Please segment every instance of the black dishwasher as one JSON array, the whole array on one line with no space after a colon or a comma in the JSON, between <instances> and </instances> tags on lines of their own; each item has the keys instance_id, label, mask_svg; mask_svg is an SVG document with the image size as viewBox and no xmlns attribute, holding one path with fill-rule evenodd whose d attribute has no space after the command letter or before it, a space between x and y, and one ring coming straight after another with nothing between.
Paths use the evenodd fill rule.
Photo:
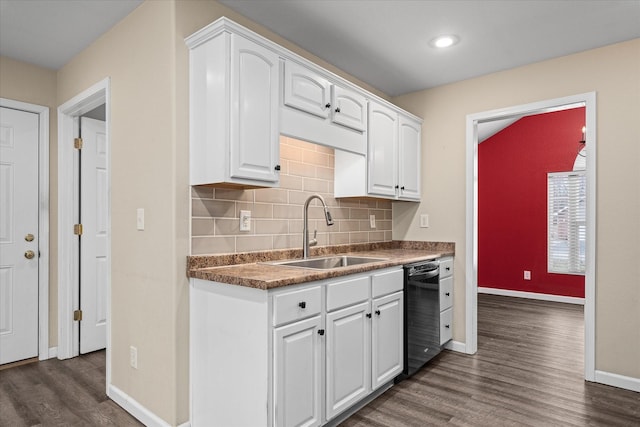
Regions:
<instances>
[{"instance_id":1,"label":"black dishwasher","mask_svg":"<svg viewBox=\"0 0 640 427\"><path fill-rule=\"evenodd\" d=\"M440 338L439 269L439 261L425 261L404 266L404 300L405 304L404 319L404 372L398 377L398 381L412 375L441 351Z\"/></svg>"}]
</instances>

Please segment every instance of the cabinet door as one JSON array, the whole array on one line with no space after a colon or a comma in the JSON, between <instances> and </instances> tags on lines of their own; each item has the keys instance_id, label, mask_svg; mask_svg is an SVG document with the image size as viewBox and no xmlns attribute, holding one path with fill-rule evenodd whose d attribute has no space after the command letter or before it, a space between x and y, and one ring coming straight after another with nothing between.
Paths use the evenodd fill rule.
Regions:
<instances>
[{"instance_id":1,"label":"cabinet door","mask_svg":"<svg viewBox=\"0 0 640 427\"><path fill-rule=\"evenodd\" d=\"M320 406L321 402L321 337L318 332L321 327L321 317L316 317L274 329L274 406L275 426L316 426L321 424Z\"/></svg>"},{"instance_id":2,"label":"cabinet door","mask_svg":"<svg viewBox=\"0 0 640 427\"><path fill-rule=\"evenodd\" d=\"M365 130L367 117L367 103L365 98L361 95L353 91L334 85L331 88L331 100L332 120L333 122L361 132Z\"/></svg>"},{"instance_id":3,"label":"cabinet door","mask_svg":"<svg viewBox=\"0 0 640 427\"><path fill-rule=\"evenodd\" d=\"M371 313L369 301L327 314L326 323L326 419L329 420L367 395L370 389L370 318L366 315Z\"/></svg>"},{"instance_id":4,"label":"cabinet door","mask_svg":"<svg viewBox=\"0 0 640 427\"><path fill-rule=\"evenodd\" d=\"M303 66L291 61L285 62L284 99L284 104L317 116L323 118L328 118L331 109L330 98L330 86L327 80Z\"/></svg>"},{"instance_id":5,"label":"cabinet door","mask_svg":"<svg viewBox=\"0 0 640 427\"><path fill-rule=\"evenodd\" d=\"M400 187L399 198L403 199L420 200L421 160L421 124L408 118L400 116L399 123L399 152L398 183Z\"/></svg>"},{"instance_id":6,"label":"cabinet door","mask_svg":"<svg viewBox=\"0 0 640 427\"><path fill-rule=\"evenodd\" d=\"M279 88L279 56L273 52L258 45L241 36L232 35L231 60L231 82L230 165L231 177L235 178L277 182L278 174L275 168L279 161L279 120L278 116Z\"/></svg>"},{"instance_id":7,"label":"cabinet door","mask_svg":"<svg viewBox=\"0 0 640 427\"><path fill-rule=\"evenodd\" d=\"M369 105L368 156L368 190L370 194L375 195L391 197L396 197L397 160L398 116L396 112L388 108L370 101Z\"/></svg>"},{"instance_id":8,"label":"cabinet door","mask_svg":"<svg viewBox=\"0 0 640 427\"><path fill-rule=\"evenodd\" d=\"M403 292L398 292L384 297L378 298L373 301L372 350L372 386L374 390L397 376L403 369Z\"/></svg>"}]
</instances>

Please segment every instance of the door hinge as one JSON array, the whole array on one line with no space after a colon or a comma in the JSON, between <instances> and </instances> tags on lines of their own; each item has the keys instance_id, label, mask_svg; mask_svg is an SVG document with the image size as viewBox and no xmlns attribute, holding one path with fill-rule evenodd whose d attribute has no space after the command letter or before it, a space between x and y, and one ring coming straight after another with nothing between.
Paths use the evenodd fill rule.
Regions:
<instances>
[{"instance_id":1,"label":"door hinge","mask_svg":"<svg viewBox=\"0 0 640 427\"><path fill-rule=\"evenodd\" d=\"M83 225L81 224L74 224L74 234L80 236L83 234Z\"/></svg>"},{"instance_id":2,"label":"door hinge","mask_svg":"<svg viewBox=\"0 0 640 427\"><path fill-rule=\"evenodd\" d=\"M79 150L83 148L83 139L81 138L74 138L74 148Z\"/></svg>"},{"instance_id":3,"label":"door hinge","mask_svg":"<svg viewBox=\"0 0 640 427\"><path fill-rule=\"evenodd\" d=\"M74 310L73 315L73 320L76 321L82 321L82 310Z\"/></svg>"}]
</instances>

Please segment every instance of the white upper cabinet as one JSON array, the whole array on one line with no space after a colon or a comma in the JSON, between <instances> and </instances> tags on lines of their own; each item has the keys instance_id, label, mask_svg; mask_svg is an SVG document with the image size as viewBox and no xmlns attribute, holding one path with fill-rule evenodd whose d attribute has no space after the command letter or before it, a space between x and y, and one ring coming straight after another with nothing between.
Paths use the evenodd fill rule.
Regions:
<instances>
[{"instance_id":1,"label":"white upper cabinet","mask_svg":"<svg viewBox=\"0 0 640 427\"><path fill-rule=\"evenodd\" d=\"M365 97L354 91L334 85L331 86L331 98L332 120L333 122L358 131L363 131L366 129L367 103Z\"/></svg>"},{"instance_id":2,"label":"white upper cabinet","mask_svg":"<svg viewBox=\"0 0 640 427\"><path fill-rule=\"evenodd\" d=\"M330 75L318 69L312 69L293 60L284 60L283 105L281 111L281 133L288 136L340 149L363 154L366 152L367 100L363 94L357 91L338 84L332 80Z\"/></svg>"},{"instance_id":3,"label":"white upper cabinet","mask_svg":"<svg viewBox=\"0 0 640 427\"><path fill-rule=\"evenodd\" d=\"M370 195L385 196L395 198L397 191L398 125L398 114L393 110L377 103L371 102L369 106L369 130L368 153L368 191Z\"/></svg>"},{"instance_id":4,"label":"white upper cabinet","mask_svg":"<svg viewBox=\"0 0 640 427\"><path fill-rule=\"evenodd\" d=\"M278 108L280 96L280 58L277 53L241 35L220 31L203 41L200 32L187 39L187 43L193 42L190 53L190 165L191 185L232 184L243 186L273 186L279 183L279 123Z\"/></svg>"},{"instance_id":5,"label":"white upper cabinet","mask_svg":"<svg viewBox=\"0 0 640 427\"><path fill-rule=\"evenodd\" d=\"M328 118L331 110L330 93L330 84L326 79L303 66L291 61L285 62L284 104L324 119Z\"/></svg>"},{"instance_id":6,"label":"white upper cabinet","mask_svg":"<svg viewBox=\"0 0 640 427\"><path fill-rule=\"evenodd\" d=\"M399 199L414 200L420 200L421 196L420 184L421 180L421 123L400 114L399 121L398 170Z\"/></svg>"}]
</instances>

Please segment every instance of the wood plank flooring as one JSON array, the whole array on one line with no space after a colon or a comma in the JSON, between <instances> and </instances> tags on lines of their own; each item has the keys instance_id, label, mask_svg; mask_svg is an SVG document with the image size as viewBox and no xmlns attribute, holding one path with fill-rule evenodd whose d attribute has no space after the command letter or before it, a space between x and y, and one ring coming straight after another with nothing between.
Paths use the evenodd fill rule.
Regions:
<instances>
[{"instance_id":1,"label":"wood plank flooring","mask_svg":"<svg viewBox=\"0 0 640 427\"><path fill-rule=\"evenodd\" d=\"M412 377L398 384L341 424L341 427L470 426L640 426L640 393L583 381L583 306L480 294L478 298L478 353L472 356L445 351Z\"/></svg>"},{"instance_id":2,"label":"wood plank flooring","mask_svg":"<svg viewBox=\"0 0 640 427\"><path fill-rule=\"evenodd\" d=\"M63 360L51 359L46 361L33 363L0 371L0 427L42 426L114 426L123 427L143 425L105 395L105 351L100 351L71 359Z\"/></svg>"},{"instance_id":3,"label":"wood plank flooring","mask_svg":"<svg viewBox=\"0 0 640 427\"><path fill-rule=\"evenodd\" d=\"M445 351L411 378L397 385L340 425L344 427L467 426L640 426L640 394L599 384L587 383L583 380L583 314L580 306L480 294L479 299L478 324L478 353L472 356ZM64 361L53 359L0 371L0 426L141 426L139 422L108 398L105 393L105 352L97 352Z\"/></svg>"}]
</instances>

